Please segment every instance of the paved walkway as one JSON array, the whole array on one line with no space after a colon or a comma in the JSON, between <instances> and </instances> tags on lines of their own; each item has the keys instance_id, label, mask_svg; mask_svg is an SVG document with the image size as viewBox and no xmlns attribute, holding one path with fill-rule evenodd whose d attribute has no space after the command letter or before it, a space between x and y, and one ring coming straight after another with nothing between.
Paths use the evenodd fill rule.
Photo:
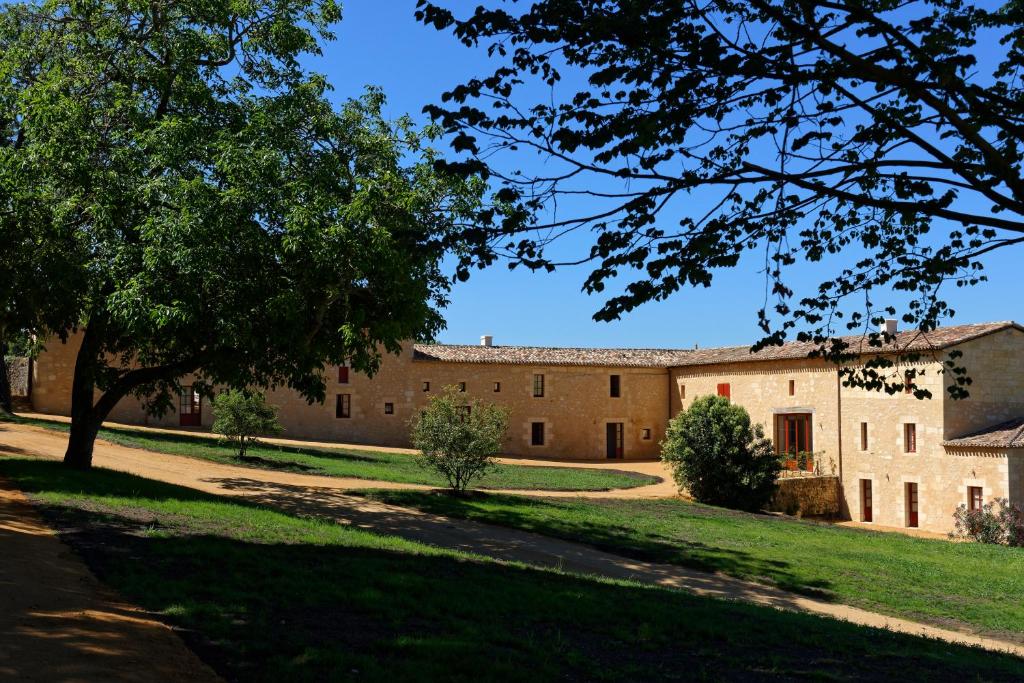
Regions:
<instances>
[{"instance_id":1,"label":"paved walkway","mask_svg":"<svg viewBox=\"0 0 1024 683\"><path fill-rule=\"evenodd\" d=\"M344 493L352 480L259 470L223 465L97 442L94 461L96 465L222 495L237 496L289 512L319 515L379 533L391 534L440 546L584 574L631 580L686 590L699 595L742 600L757 604L829 616L859 624L979 646L1024 656L1023 645L898 619L852 607L812 599L767 586L667 564L641 562L579 544L512 529L447 518L367 500ZM0 452L22 453L57 459L63 457L66 435L41 428L0 423Z\"/></svg>"},{"instance_id":2,"label":"paved walkway","mask_svg":"<svg viewBox=\"0 0 1024 683\"><path fill-rule=\"evenodd\" d=\"M81 560L46 527L22 494L0 482L0 659L0 681L216 681L220 680L168 627L123 600L93 577Z\"/></svg>"}]
</instances>

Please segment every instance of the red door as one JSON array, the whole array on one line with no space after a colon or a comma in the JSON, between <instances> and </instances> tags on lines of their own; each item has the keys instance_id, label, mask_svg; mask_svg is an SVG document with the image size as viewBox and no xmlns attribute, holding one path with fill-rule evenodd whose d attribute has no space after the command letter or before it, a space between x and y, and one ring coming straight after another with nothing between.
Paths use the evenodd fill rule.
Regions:
<instances>
[{"instance_id":1,"label":"red door","mask_svg":"<svg viewBox=\"0 0 1024 683\"><path fill-rule=\"evenodd\" d=\"M862 521L867 522L873 522L872 496L872 482L868 479L862 479L861 482Z\"/></svg>"},{"instance_id":2,"label":"red door","mask_svg":"<svg viewBox=\"0 0 1024 683\"><path fill-rule=\"evenodd\" d=\"M192 386L183 386L180 396L179 409L180 426L199 426L201 423L201 396L196 392Z\"/></svg>"},{"instance_id":3,"label":"red door","mask_svg":"<svg viewBox=\"0 0 1024 683\"><path fill-rule=\"evenodd\" d=\"M915 483L906 483L907 512L907 527L918 527L918 485Z\"/></svg>"}]
</instances>

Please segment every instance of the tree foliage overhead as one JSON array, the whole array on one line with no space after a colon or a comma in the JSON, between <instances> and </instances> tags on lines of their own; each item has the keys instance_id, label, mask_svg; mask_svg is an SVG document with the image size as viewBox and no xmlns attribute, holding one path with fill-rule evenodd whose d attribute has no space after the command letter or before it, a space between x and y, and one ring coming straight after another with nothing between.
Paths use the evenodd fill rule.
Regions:
<instances>
[{"instance_id":1,"label":"tree foliage overhead","mask_svg":"<svg viewBox=\"0 0 1024 683\"><path fill-rule=\"evenodd\" d=\"M323 364L341 364L372 373L383 351L396 351L400 340L431 336L444 324L437 309L445 303L449 284L439 267L444 247L477 205L483 183L435 170L436 154L427 146L433 130L416 131L407 118L388 122L382 114L383 95L375 89L338 107L331 105L326 79L301 67L301 58L318 53L340 11L332 0L49 0L5 5L0 10L0 127L5 165L32 173L4 175L5 190L26 195L46 208L33 222L33 235L48 229L72 238L74 258L64 265L66 281L74 283L74 324L83 331L72 393L72 431L67 460L87 467L96 427L122 397L136 393L157 414L172 407L180 376L193 372L200 392L215 384L236 387L290 386L312 401L324 397Z\"/></svg>"},{"instance_id":2,"label":"tree foliage overhead","mask_svg":"<svg viewBox=\"0 0 1024 683\"><path fill-rule=\"evenodd\" d=\"M986 8L960 0L540 0L529 3L494 2L458 17L444 4L420 0L417 17L471 46L483 45L500 66L451 90L427 110L453 135L453 147L466 153L458 169L490 171L502 186L501 199L520 204L522 220L497 220L474 234L478 247L463 260L464 269L506 257L531 269L551 269L574 262L593 266L583 289L599 294L616 275L629 279L624 291L606 298L595 319L612 320L648 301L664 299L685 286L709 286L715 270L735 266L748 251L764 264L765 296L759 319L764 337L754 348L780 343L794 332L835 360L848 360L846 344L831 341L840 332L864 333L875 347L894 341L877 332L880 319L897 311L872 302L872 292L904 291L911 300L901 319L926 333L954 313L943 298L942 288L980 283L985 254L1024 242L1024 177L1021 172L1024 97L1019 76L1024 46L1024 4L1014 1ZM835 274L811 292L796 292L787 284L790 267L825 260ZM566 232L592 230L590 251L564 256L554 245ZM511 151L533 151L545 160L542 172L519 173L508 159ZM870 366L847 376L847 382L899 391ZM964 371L951 361L953 396L966 396ZM995 61L978 60L981 45L997 45Z\"/></svg>"}]
</instances>

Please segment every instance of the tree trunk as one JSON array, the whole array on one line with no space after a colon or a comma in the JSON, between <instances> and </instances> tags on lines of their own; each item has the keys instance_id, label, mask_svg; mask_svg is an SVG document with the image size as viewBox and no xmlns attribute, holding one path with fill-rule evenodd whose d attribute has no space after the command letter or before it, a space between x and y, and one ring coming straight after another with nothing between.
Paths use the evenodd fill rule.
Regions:
<instances>
[{"instance_id":1,"label":"tree trunk","mask_svg":"<svg viewBox=\"0 0 1024 683\"><path fill-rule=\"evenodd\" d=\"M73 414L67 450L64 459L64 464L72 468L86 470L91 468L95 440L103 420L95 415L94 411L90 409L87 415L77 415Z\"/></svg>"},{"instance_id":2,"label":"tree trunk","mask_svg":"<svg viewBox=\"0 0 1024 683\"><path fill-rule=\"evenodd\" d=\"M71 396L71 424L68 444L63 463L70 467L83 470L91 468L94 443L99 429L109 410L98 409L94 401L95 387L95 365L98 359L94 349L95 339L88 327L83 334L82 344L76 357Z\"/></svg>"},{"instance_id":3,"label":"tree trunk","mask_svg":"<svg viewBox=\"0 0 1024 683\"><path fill-rule=\"evenodd\" d=\"M0 412L13 413L13 404L8 367L5 359L9 347L7 342L0 340Z\"/></svg>"}]
</instances>

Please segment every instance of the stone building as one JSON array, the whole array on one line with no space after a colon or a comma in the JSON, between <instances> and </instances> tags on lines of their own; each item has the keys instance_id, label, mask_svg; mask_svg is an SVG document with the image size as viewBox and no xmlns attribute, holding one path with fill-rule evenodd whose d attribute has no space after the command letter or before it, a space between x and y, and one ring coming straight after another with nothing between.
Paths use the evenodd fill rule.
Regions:
<instances>
[{"instance_id":1,"label":"stone building","mask_svg":"<svg viewBox=\"0 0 1024 683\"><path fill-rule=\"evenodd\" d=\"M931 391L932 399L843 387L837 366L807 357L812 345L792 343L751 354L748 346L705 349L615 349L496 346L485 336L480 346L409 344L400 355L388 357L372 379L339 367L327 368L328 402L311 405L290 390L271 391L267 399L279 407L281 422L289 437L396 446L408 445L408 420L445 386L453 384L473 396L507 406L511 418L504 452L510 455L565 459L655 459L669 419L704 394L719 394L746 408L782 452L793 454L789 465L837 474L841 481L843 513L850 518L879 525L947 531L958 503L975 506L1001 496L1024 506L1024 328L1010 321L945 327L926 334L916 331L899 332L891 352L919 351L915 384ZM77 345L73 337L67 345L54 340L34 365L32 402L39 412L68 415L72 371ZM137 402L126 399L114 410L111 420L155 425L208 427L213 419L204 400L186 382L177 413L157 419L147 417ZM943 362L955 348L973 380L967 400L952 400L945 389L953 379L941 371ZM863 357L877 355L878 349L863 346Z\"/></svg>"}]
</instances>

